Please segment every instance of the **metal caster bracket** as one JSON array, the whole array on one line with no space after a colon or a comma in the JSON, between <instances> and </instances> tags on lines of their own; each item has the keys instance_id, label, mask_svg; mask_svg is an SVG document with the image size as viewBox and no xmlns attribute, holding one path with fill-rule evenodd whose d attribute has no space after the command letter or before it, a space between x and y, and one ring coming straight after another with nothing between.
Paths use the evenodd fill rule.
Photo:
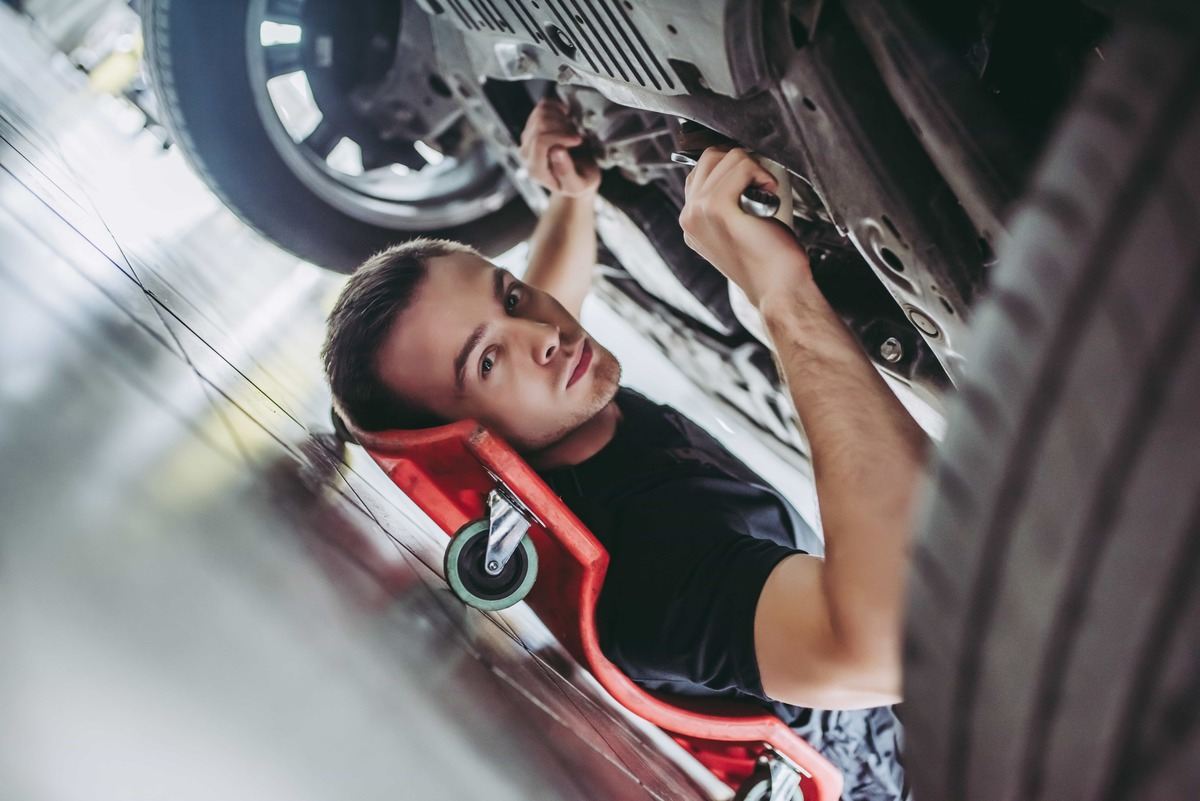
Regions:
<instances>
[{"instance_id":1,"label":"metal caster bracket","mask_svg":"<svg viewBox=\"0 0 1200 801\"><path fill-rule=\"evenodd\" d=\"M801 775L811 777L809 773L769 747L762 758L770 768L770 790L769 801L804 801L800 789L799 784Z\"/></svg>"},{"instance_id":2,"label":"metal caster bracket","mask_svg":"<svg viewBox=\"0 0 1200 801\"><path fill-rule=\"evenodd\" d=\"M493 475L496 480L496 487L489 492L487 498L489 530L484 565L485 573L494 576L500 574L525 535L533 522L541 522L512 492L503 482Z\"/></svg>"}]
</instances>

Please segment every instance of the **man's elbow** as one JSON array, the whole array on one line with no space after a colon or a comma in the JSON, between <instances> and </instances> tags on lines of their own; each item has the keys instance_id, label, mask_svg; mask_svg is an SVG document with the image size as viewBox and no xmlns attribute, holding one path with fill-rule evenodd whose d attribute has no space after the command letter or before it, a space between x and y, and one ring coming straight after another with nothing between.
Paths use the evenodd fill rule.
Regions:
<instances>
[{"instance_id":1,"label":"man's elbow","mask_svg":"<svg viewBox=\"0 0 1200 801\"><path fill-rule=\"evenodd\" d=\"M819 709L860 709L894 704L901 700L901 675L899 659L867 649L847 647L833 643L823 646L811 642L809 649L799 643L789 664L781 669L762 671L763 689L770 698L786 703Z\"/></svg>"},{"instance_id":2,"label":"man's elbow","mask_svg":"<svg viewBox=\"0 0 1200 801\"><path fill-rule=\"evenodd\" d=\"M900 699L901 677L899 646L890 628L839 625L824 591L824 565L820 559L798 554L779 563L764 586L755 615L755 649L763 691L775 700L807 707L831 709L863 708L897 703Z\"/></svg>"}]
</instances>

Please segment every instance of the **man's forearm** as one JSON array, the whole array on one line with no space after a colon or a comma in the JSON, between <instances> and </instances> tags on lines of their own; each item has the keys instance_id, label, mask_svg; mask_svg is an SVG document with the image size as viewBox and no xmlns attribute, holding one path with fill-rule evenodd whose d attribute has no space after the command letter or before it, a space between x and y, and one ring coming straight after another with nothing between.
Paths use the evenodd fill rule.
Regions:
<instances>
[{"instance_id":1,"label":"man's forearm","mask_svg":"<svg viewBox=\"0 0 1200 801\"><path fill-rule=\"evenodd\" d=\"M540 219L531 238L529 263L524 278L525 282L550 294L576 315L589 290L597 255L593 196L570 197L554 193L546 210Z\"/></svg>"},{"instance_id":2,"label":"man's forearm","mask_svg":"<svg viewBox=\"0 0 1200 801\"><path fill-rule=\"evenodd\" d=\"M896 398L816 286L806 269L787 290L767 294L759 303L796 408L809 439L826 542L824 588L834 632L851 649L870 652L869 658L898 658L900 622L911 535L910 519L926 441L924 434Z\"/></svg>"}]
</instances>

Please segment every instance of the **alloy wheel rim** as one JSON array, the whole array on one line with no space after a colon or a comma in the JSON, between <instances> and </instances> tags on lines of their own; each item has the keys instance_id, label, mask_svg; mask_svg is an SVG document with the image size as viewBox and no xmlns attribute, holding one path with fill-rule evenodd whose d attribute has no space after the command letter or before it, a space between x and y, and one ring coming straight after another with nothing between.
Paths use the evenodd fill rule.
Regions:
<instances>
[{"instance_id":1,"label":"alloy wheel rim","mask_svg":"<svg viewBox=\"0 0 1200 801\"><path fill-rule=\"evenodd\" d=\"M306 44L305 6L326 0L249 0L247 17L246 58L254 102L272 145L298 178L321 199L352 217L368 223L399 230L424 230L468 224L502 208L516 193L512 185L463 116L456 120L467 146L460 152L444 156L431 144L418 141L411 144L426 162L416 170L399 163L363 168L361 145L325 120L343 117L346 109L322 109L312 94L304 47L320 47L321 32L308 31L313 41Z\"/></svg>"}]
</instances>

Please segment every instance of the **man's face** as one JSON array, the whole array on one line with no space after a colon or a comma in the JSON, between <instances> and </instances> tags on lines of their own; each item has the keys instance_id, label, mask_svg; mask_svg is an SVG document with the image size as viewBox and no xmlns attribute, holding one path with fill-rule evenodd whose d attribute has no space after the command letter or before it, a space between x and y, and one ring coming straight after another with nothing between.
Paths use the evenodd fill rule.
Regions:
<instances>
[{"instance_id":1,"label":"man's face","mask_svg":"<svg viewBox=\"0 0 1200 801\"><path fill-rule=\"evenodd\" d=\"M550 295L522 284L509 273L474 255L459 253L430 259L426 276L408 309L400 314L379 351L376 364L383 382L401 395L450 420L476 419L520 451L535 451L554 443L602 410L616 393L621 369L612 354L589 337L574 317Z\"/></svg>"}]
</instances>

